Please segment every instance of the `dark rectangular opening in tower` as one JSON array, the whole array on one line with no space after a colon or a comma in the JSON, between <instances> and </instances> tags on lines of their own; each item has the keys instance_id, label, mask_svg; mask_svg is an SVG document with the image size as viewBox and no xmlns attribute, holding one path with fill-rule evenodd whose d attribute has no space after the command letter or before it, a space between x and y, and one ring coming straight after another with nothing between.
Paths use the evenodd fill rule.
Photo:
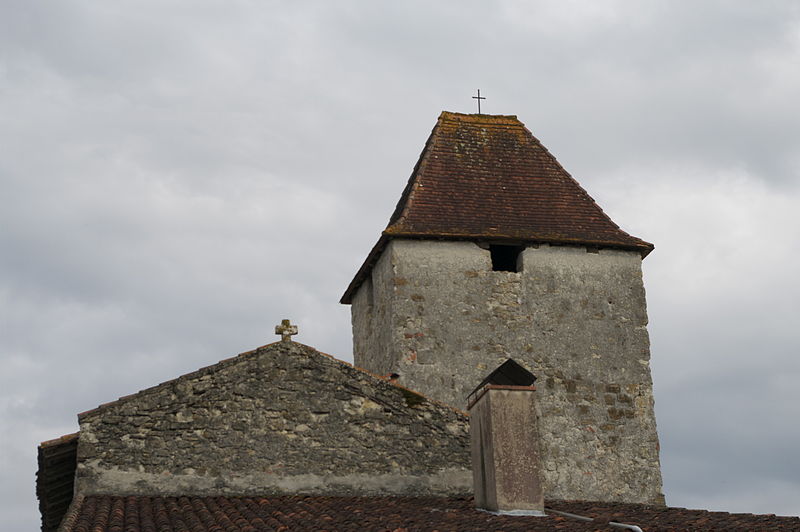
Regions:
<instances>
[{"instance_id":1,"label":"dark rectangular opening in tower","mask_svg":"<svg viewBox=\"0 0 800 532\"><path fill-rule=\"evenodd\" d=\"M517 272L522 268L519 268L519 258L520 254L524 248L523 246L499 245L489 245L492 263L492 271L498 271Z\"/></svg>"}]
</instances>

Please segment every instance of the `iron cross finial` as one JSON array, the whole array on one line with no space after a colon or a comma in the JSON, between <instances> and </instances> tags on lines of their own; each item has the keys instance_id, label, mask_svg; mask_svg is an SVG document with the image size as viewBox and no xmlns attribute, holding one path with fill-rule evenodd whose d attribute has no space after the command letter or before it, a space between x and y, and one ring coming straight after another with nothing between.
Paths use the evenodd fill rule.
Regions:
<instances>
[{"instance_id":1,"label":"iron cross finial","mask_svg":"<svg viewBox=\"0 0 800 532\"><path fill-rule=\"evenodd\" d=\"M473 96L472 98L477 100L478 108L478 114L481 114L481 100L485 100L486 98L485 97L481 97L480 93L480 89L477 89L477 96Z\"/></svg>"},{"instance_id":2,"label":"iron cross finial","mask_svg":"<svg viewBox=\"0 0 800 532\"><path fill-rule=\"evenodd\" d=\"M275 327L275 334L281 335L281 341L286 342L291 342L291 335L295 335L298 333L298 329L296 325L292 325L289 319L283 319L280 325Z\"/></svg>"}]
</instances>

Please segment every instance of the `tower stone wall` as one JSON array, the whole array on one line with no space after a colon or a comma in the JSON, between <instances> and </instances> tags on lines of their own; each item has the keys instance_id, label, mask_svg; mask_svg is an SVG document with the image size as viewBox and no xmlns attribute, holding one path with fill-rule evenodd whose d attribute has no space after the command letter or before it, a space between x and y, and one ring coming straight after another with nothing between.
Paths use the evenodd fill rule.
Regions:
<instances>
[{"instance_id":1,"label":"tower stone wall","mask_svg":"<svg viewBox=\"0 0 800 532\"><path fill-rule=\"evenodd\" d=\"M475 241L393 239L389 241L366 279L351 299L355 364L378 374L398 373L400 384L463 410L467 396L486 374L511 357L537 376L542 456L546 497L551 498L662 503L658 442L654 413L645 297L639 252L578 246L527 245L521 253L518 272L493 271L490 252Z\"/></svg>"}]
</instances>

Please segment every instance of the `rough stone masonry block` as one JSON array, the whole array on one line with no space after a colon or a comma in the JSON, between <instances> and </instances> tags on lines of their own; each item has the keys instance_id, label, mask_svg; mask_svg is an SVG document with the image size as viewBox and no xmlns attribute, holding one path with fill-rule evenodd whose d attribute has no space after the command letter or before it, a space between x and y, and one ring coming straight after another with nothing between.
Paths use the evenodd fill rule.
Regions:
<instances>
[{"instance_id":1,"label":"rough stone masonry block","mask_svg":"<svg viewBox=\"0 0 800 532\"><path fill-rule=\"evenodd\" d=\"M380 374L398 373L400 384L463 410L467 394L489 371L511 357L540 378L538 396L545 495L550 498L662 503L658 442L654 415L646 306L639 252L608 249L592 250L577 246L528 246L522 253L520 272L492 271L490 252L471 241L391 240L372 270L371 280L361 285L352 301L355 364Z\"/></svg>"}]
</instances>

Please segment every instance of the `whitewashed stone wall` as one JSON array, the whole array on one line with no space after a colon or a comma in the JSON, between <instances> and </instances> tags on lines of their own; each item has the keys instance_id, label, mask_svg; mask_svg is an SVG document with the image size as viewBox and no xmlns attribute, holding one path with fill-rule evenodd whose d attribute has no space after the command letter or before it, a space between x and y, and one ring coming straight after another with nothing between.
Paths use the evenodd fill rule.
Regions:
<instances>
[{"instance_id":1,"label":"whitewashed stone wall","mask_svg":"<svg viewBox=\"0 0 800 532\"><path fill-rule=\"evenodd\" d=\"M540 245L523 250L521 272L492 272L490 253L473 242L392 240L373 269L371 281L362 285L352 300L355 364L377 373L398 373L402 385L459 408L465 408L467 394L491 371L510 356L536 374L546 494L548 498L662 503L658 440L654 414L645 295L641 272L641 256L636 252L603 249L593 253L582 247Z\"/></svg>"}]
</instances>

